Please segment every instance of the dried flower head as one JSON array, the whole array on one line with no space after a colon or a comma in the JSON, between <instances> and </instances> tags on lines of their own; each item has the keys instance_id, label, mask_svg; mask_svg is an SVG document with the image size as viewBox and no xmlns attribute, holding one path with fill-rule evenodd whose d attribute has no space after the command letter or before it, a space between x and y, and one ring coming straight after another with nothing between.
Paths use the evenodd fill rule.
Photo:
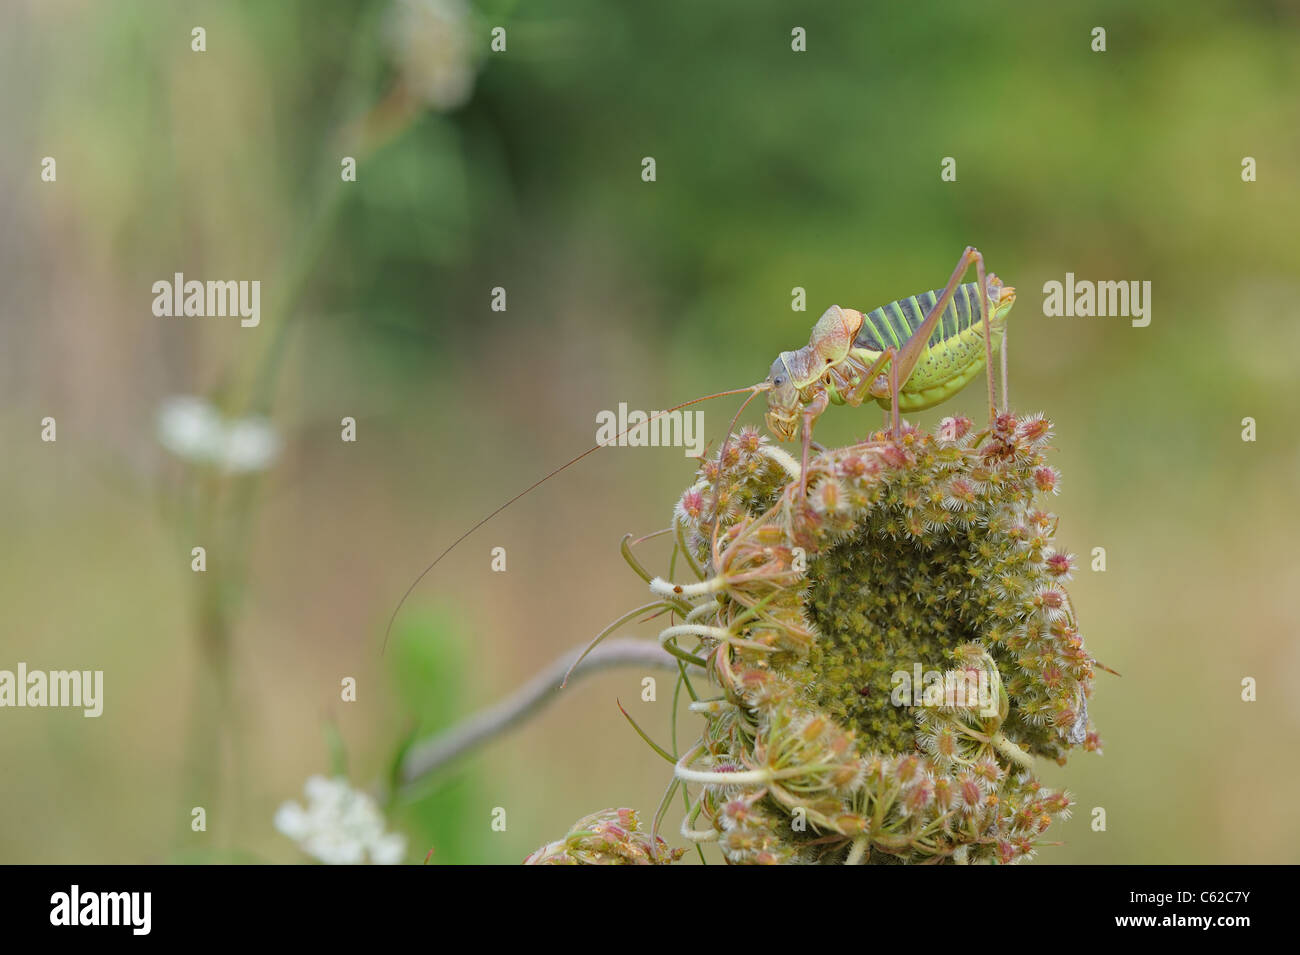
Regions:
<instances>
[{"instance_id":1,"label":"dried flower head","mask_svg":"<svg viewBox=\"0 0 1300 955\"><path fill-rule=\"evenodd\" d=\"M1031 773L1036 756L1064 763L1070 748L1101 751L1087 713L1095 661L1084 649L1066 589L1073 558L1053 545L1056 517L1038 506L1038 498L1056 492L1060 474L1043 460L1052 425L1040 414L1021 420L1006 412L981 431L964 418L944 418L934 435L907 427L896 441L881 432L862 444L826 451L812 460L804 483L796 460L750 428L729 437L674 507L674 530L697 580L683 584L654 578L650 586L674 621L660 633L660 644L684 662L707 668L722 694L692 693L704 731L676 764L675 777L693 797L680 831L691 841L716 843L729 863L1016 862L1032 856L1052 820L1069 816L1069 794L1044 789ZM670 861L676 858L628 825L620 809L586 818L566 840L541 849L528 861Z\"/></svg>"},{"instance_id":2,"label":"dried flower head","mask_svg":"<svg viewBox=\"0 0 1300 955\"><path fill-rule=\"evenodd\" d=\"M670 849L664 841L641 831L637 813L630 809L609 809L589 815L579 820L564 838L540 848L527 857L524 864L537 865L566 865L599 864L642 865L665 864L679 860L685 850Z\"/></svg>"},{"instance_id":3,"label":"dried flower head","mask_svg":"<svg viewBox=\"0 0 1300 955\"><path fill-rule=\"evenodd\" d=\"M1057 519L1039 507L1039 498L1056 492L1059 474L1043 460L1050 422L1006 414L978 432L967 419L945 419L933 435L909 427L897 443L880 433L862 444L826 451L810 462L806 496L799 497L798 466L788 454L747 432L725 442L726 455L706 461L673 516L700 580L683 584L654 580L651 587L682 620L661 634L662 645L684 660L707 666L724 694L717 705L696 707L706 722L700 739L678 763L676 777L697 793L684 833L696 841L715 841L730 862L1013 862L1033 854L1049 821L1068 812L1069 796L1042 789L1031 774L1035 756L1063 762L1071 747L1099 748L1086 716L1095 661L1084 651L1066 590L1071 558L1051 544Z\"/></svg>"}]
</instances>

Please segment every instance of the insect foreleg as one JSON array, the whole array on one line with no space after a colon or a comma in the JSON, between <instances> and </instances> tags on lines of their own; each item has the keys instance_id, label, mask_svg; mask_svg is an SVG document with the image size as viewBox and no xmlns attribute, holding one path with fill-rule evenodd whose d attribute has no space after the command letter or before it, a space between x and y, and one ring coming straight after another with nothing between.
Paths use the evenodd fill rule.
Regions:
<instances>
[{"instance_id":1,"label":"insect foreleg","mask_svg":"<svg viewBox=\"0 0 1300 955\"><path fill-rule=\"evenodd\" d=\"M811 401L806 404L802 411L802 424L803 428L802 445L802 462L800 476L800 485L799 500L803 501L806 496L808 466L812 441L813 423L825 411L829 404L829 396L825 389L819 389Z\"/></svg>"},{"instance_id":2,"label":"insect foreleg","mask_svg":"<svg viewBox=\"0 0 1300 955\"><path fill-rule=\"evenodd\" d=\"M898 397L900 388L898 371L897 352L892 348L886 348L863 372L857 384L845 393L845 401L851 405L857 406L874 393L873 387L884 366L888 365L889 392L891 396L891 412L889 421L892 427L892 432L895 439L899 438L899 418Z\"/></svg>"}]
</instances>

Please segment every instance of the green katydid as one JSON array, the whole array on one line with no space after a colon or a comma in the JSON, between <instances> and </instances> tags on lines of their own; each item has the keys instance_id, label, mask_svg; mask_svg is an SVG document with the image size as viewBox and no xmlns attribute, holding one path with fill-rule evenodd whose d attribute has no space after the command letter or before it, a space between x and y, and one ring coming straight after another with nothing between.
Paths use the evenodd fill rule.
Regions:
<instances>
[{"instance_id":1,"label":"green katydid","mask_svg":"<svg viewBox=\"0 0 1300 955\"><path fill-rule=\"evenodd\" d=\"M1006 397L1005 335L1007 315L1015 301L1015 288L1003 285L996 275L985 275L983 256L975 247L966 247L945 288L893 302L867 313L832 305L817 321L807 347L779 354L765 380L754 385L703 396L669 408L634 426L642 427L655 418L713 398L749 393L733 423L752 399L765 391L768 396L767 426L780 441L792 440L802 425L803 458L799 484L801 498L805 493L814 422L832 404L860 405L870 397L891 413L893 439L900 437L899 411L925 410L953 396L978 375L981 367L987 370L990 421L997 416L993 376L994 350L1003 350L1003 401ZM397 614L417 585L457 546L512 503L607 444L598 444L553 470L482 518L456 539L411 583L390 617L384 639L385 647ZM972 264L976 266L977 282L961 286L960 281Z\"/></svg>"},{"instance_id":2,"label":"green katydid","mask_svg":"<svg viewBox=\"0 0 1300 955\"><path fill-rule=\"evenodd\" d=\"M993 376L993 352L1003 348L1007 316L1015 300L1015 290L990 273L986 278L982 253L967 246L945 288L889 303L868 313L832 305L817 322L808 345L796 351L785 351L775 360L763 385L768 394L767 426L779 440L792 440L802 421L803 443L802 474L806 474L814 422L831 403L857 406L870 397L891 412L893 438L899 437L899 411L926 410L956 394L984 368L987 372L990 421L996 416ZM976 266L978 283L958 284L971 264ZM1005 401L1005 364L1002 381Z\"/></svg>"}]
</instances>

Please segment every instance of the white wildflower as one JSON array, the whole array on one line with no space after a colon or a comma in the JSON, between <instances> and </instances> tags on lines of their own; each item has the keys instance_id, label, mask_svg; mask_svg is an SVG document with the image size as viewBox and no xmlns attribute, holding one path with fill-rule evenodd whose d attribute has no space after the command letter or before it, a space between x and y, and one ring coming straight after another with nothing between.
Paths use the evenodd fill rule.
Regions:
<instances>
[{"instance_id":1,"label":"white wildflower","mask_svg":"<svg viewBox=\"0 0 1300 955\"><path fill-rule=\"evenodd\" d=\"M374 800L366 793L353 789L344 778L329 779L316 775L308 779L304 788L307 803L305 807L293 801L284 803L276 812L274 822L276 829L296 842L302 851L326 864L359 864L369 861L375 864L398 864L405 857L406 841L402 834L385 832L385 822Z\"/></svg>"},{"instance_id":2,"label":"white wildflower","mask_svg":"<svg viewBox=\"0 0 1300 955\"><path fill-rule=\"evenodd\" d=\"M158 418L158 434L160 442L170 451L183 459L195 461L211 461L223 442L224 426L221 417L214 407L202 398L191 396L178 396L167 399L160 410Z\"/></svg>"},{"instance_id":3,"label":"white wildflower","mask_svg":"<svg viewBox=\"0 0 1300 955\"><path fill-rule=\"evenodd\" d=\"M227 470L242 472L263 470L270 466L279 452L280 441L269 421L258 417L250 417L231 422L225 432L220 459Z\"/></svg>"},{"instance_id":4,"label":"white wildflower","mask_svg":"<svg viewBox=\"0 0 1300 955\"><path fill-rule=\"evenodd\" d=\"M414 94L432 108L445 111L455 109L468 101L472 92L476 71L473 59L470 7L462 0L395 0L388 14L386 26L387 40L398 70Z\"/></svg>"},{"instance_id":5,"label":"white wildflower","mask_svg":"<svg viewBox=\"0 0 1300 955\"><path fill-rule=\"evenodd\" d=\"M244 473L264 470L272 465L280 450L281 442L271 423L264 418L253 416L228 422L208 400L193 396L174 396L164 402L158 414L158 437L161 444L174 454L190 463L216 466L228 472Z\"/></svg>"}]
</instances>

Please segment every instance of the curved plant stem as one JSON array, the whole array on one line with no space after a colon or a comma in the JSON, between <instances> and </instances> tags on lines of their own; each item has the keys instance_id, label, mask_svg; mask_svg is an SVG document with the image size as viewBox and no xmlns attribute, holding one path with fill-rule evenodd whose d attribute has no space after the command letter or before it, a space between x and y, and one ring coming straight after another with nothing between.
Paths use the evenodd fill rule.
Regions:
<instances>
[{"instance_id":1,"label":"curved plant stem","mask_svg":"<svg viewBox=\"0 0 1300 955\"><path fill-rule=\"evenodd\" d=\"M576 650L557 659L508 697L478 712L459 724L411 747L404 760L400 776L403 788L408 787L530 717L555 698L573 656L582 650ZM594 647L573 669L569 679L616 667L641 667L677 671L678 662L655 642L633 638L615 638Z\"/></svg>"},{"instance_id":2,"label":"curved plant stem","mask_svg":"<svg viewBox=\"0 0 1300 955\"><path fill-rule=\"evenodd\" d=\"M663 600L643 605L623 615L608 625L594 638L571 664L569 668L564 674L559 687L563 689L571 675L591 652L597 648L607 637L619 628L641 616L662 608L666 605Z\"/></svg>"}]
</instances>

